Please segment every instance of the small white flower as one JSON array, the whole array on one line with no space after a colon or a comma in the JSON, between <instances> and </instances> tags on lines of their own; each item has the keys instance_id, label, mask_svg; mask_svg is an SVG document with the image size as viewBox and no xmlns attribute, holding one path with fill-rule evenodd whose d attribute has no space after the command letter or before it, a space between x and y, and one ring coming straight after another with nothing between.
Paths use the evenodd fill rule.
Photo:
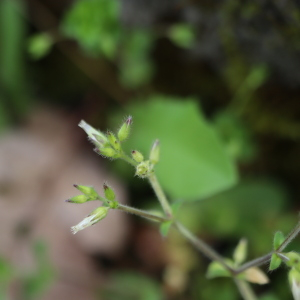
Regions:
<instances>
[{"instance_id":1,"label":"small white flower","mask_svg":"<svg viewBox=\"0 0 300 300\"><path fill-rule=\"evenodd\" d=\"M292 292L294 299L295 300L300 300L300 282L298 280L294 279L292 281L292 287L291 285Z\"/></svg>"},{"instance_id":2,"label":"small white flower","mask_svg":"<svg viewBox=\"0 0 300 300\"><path fill-rule=\"evenodd\" d=\"M86 132L90 140L97 146L102 147L106 142L107 144L108 140L106 136L100 131L95 129L83 120L82 119L78 125L80 127Z\"/></svg>"},{"instance_id":3,"label":"small white flower","mask_svg":"<svg viewBox=\"0 0 300 300\"><path fill-rule=\"evenodd\" d=\"M92 225L93 225L101 220L106 217L107 214L109 209L108 207L99 207L96 209L89 215L85 218L78 224L72 227L71 226L71 231L74 235L75 234L79 231L84 229Z\"/></svg>"}]
</instances>

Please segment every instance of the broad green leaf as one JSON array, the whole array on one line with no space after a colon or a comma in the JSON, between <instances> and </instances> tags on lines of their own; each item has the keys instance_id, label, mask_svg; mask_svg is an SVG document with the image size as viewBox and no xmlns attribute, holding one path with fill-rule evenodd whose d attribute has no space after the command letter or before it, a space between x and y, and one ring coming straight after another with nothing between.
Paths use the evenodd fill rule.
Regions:
<instances>
[{"instance_id":1,"label":"broad green leaf","mask_svg":"<svg viewBox=\"0 0 300 300\"><path fill-rule=\"evenodd\" d=\"M271 259L270 263L269 270L270 271L277 269L281 264L282 261L280 257L278 257L276 253L273 253Z\"/></svg>"},{"instance_id":2,"label":"broad green leaf","mask_svg":"<svg viewBox=\"0 0 300 300\"><path fill-rule=\"evenodd\" d=\"M211 125L207 122L194 99L183 99L160 96L156 96L143 103L135 103L127 107L128 111L133 117L134 124L130 138L124 145L127 150L138 149L144 154L149 153L152 144L155 139L159 139L161 152L160 157L160 161L156 166L157 175L165 191L174 199L197 200L217 193L230 187L236 183L237 177L235 166L227 154L217 135ZM121 119L120 115L116 118Z\"/></svg>"}]
</instances>

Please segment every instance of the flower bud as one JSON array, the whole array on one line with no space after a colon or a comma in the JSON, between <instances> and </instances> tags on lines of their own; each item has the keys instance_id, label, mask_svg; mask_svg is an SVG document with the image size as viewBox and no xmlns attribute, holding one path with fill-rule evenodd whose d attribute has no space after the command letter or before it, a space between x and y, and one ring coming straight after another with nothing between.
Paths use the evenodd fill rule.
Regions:
<instances>
[{"instance_id":1,"label":"flower bud","mask_svg":"<svg viewBox=\"0 0 300 300\"><path fill-rule=\"evenodd\" d=\"M105 197L107 200L114 201L115 199L115 194L112 188L110 187L105 183L103 185Z\"/></svg>"},{"instance_id":2,"label":"flower bud","mask_svg":"<svg viewBox=\"0 0 300 300\"><path fill-rule=\"evenodd\" d=\"M100 154L106 157L111 158L116 158L117 156L117 152L112 148L99 148L101 149L96 148L95 151Z\"/></svg>"},{"instance_id":3,"label":"flower bud","mask_svg":"<svg viewBox=\"0 0 300 300\"><path fill-rule=\"evenodd\" d=\"M78 125L80 127L85 131L89 138L92 142L93 143L100 148L104 146L108 141L105 135L100 131L95 129L84 121L82 119Z\"/></svg>"},{"instance_id":4,"label":"flower bud","mask_svg":"<svg viewBox=\"0 0 300 300\"><path fill-rule=\"evenodd\" d=\"M290 285L294 299L295 300L300 300L300 273L294 268L293 267L290 271L288 276Z\"/></svg>"},{"instance_id":5,"label":"flower bud","mask_svg":"<svg viewBox=\"0 0 300 300\"><path fill-rule=\"evenodd\" d=\"M290 259L286 262L286 265L290 267L294 267L299 273L300 271L300 255L297 253L293 252L289 252L284 255Z\"/></svg>"},{"instance_id":6,"label":"flower bud","mask_svg":"<svg viewBox=\"0 0 300 300\"><path fill-rule=\"evenodd\" d=\"M89 201L89 198L85 195L79 195L75 196L69 199L65 200L65 202L76 203L80 204Z\"/></svg>"},{"instance_id":7,"label":"flower bud","mask_svg":"<svg viewBox=\"0 0 300 300\"><path fill-rule=\"evenodd\" d=\"M127 139L130 133L130 130L132 122L132 118L130 115L126 120L121 127L118 132L118 137L120 141L123 141Z\"/></svg>"},{"instance_id":8,"label":"flower bud","mask_svg":"<svg viewBox=\"0 0 300 300\"><path fill-rule=\"evenodd\" d=\"M87 196L89 200L87 201L96 200L98 198L98 194L93 187L86 186L74 184L73 186L83 193L83 194Z\"/></svg>"},{"instance_id":9,"label":"flower bud","mask_svg":"<svg viewBox=\"0 0 300 300\"><path fill-rule=\"evenodd\" d=\"M105 218L108 212L109 208L110 207L98 207L93 211L85 218L78 224L72 227L71 228L72 233L75 234L79 231L85 229L85 228L95 224L96 223Z\"/></svg>"},{"instance_id":10,"label":"flower bud","mask_svg":"<svg viewBox=\"0 0 300 300\"><path fill-rule=\"evenodd\" d=\"M139 164L136 168L136 173L134 174L142 178L145 178L151 174L152 170L152 166L150 165L150 161L148 160L149 161L144 161Z\"/></svg>"},{"instance_id":11,"label":"flower bud","mask_svg":"<svg viewBox=\"0 0 300 300\"><path fill-rule=\"evenodd\" d=\"M150 158L149 158L151 163L153 164L157 164L159 160L160 150L159 140L156 140L154 143L150 152Z\"/></svg>"},{"instance_id":12,"label":"flower bud","mask_svg":"<svg viewBox=\"0 0 300 300\"><path fill-rule=\"evenodd\" d=\"M107 134L108 141L109 141L111 146L116 150L118 151L121 150L121 146L120 143L115 136L111 131L108 131Z\"/></svg>"},{"instance_id":13,"label":"flower bud","mask_svg":"<svg viewBox=\"0 0 300 300\"><path fill-rule=\"evenodd\" d=\"M134 150L131 152L132 156L132 157L136 162L141 163L144 159L143 155L138 151Z\"/></svg>"}]
</instances>

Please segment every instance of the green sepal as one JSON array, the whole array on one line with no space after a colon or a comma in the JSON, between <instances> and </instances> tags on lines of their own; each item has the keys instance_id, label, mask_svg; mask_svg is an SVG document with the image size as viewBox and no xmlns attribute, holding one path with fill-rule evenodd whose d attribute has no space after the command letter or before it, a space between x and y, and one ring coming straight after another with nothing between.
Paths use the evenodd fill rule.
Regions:
<instances>
[{"instance_id":1,"label":"green sepal","mask_svg":"<svg viewBox=\"0 0 300 300\"><path fill-rule=\"evenodd\" d=\"M233 259L236 265L239 265L244 262L247 256L247 240L245 239L241 239L234 251L233 255Z\"/></svg>"},{"instance_id":2,"label":"green sepal","mask_svg":"<svg viewBox=\"0 0 300 300\"><path fill-rule=\"evenodd\" d=\"M276 269L281 265L282 261L282 259L275 253L273 253L271 257L270 265L269 267L269 271L275 270Z\"/></svg>"},{"instance_id":3,"label":"green sepal","mask_svg":"<svg viewBox=\"0 0 300 300\"><path fill-rule=\"evenodd\" d=\"M142 154L143 153L138 152L140 151L133 150L131 153L132 157L135 161L139 163L143 162L144 158Z\"/></svg>"},{"instance_id":4,"label":"green sepal","mask_svg":"<svg viewBox=\"0 0 300 300\"><path fill-rule=\"evenodd\" d=\"M160 226L160 232L163 237L166 237L167 236L172 224L173 224L173 221L165 221L167 222L163 222Z\"/></svg>"},{"instance_id":5,"label":"green sepal","mask_svg":"<svg viewBox=\"0 0 300 300\"><path fill-rule=\"evenodd\" d=\"M109 201L108 206L112 209L117 209L119 205L120 204L116 201Z\"/></svg>"},{"instance_id":6,"label":"green sepal","mask_svg":"<svg viewBox=\"0 0 300 300\"><path fill-rule=\"evenodd\" d=\"M284 242L285 238L282 232L281 231L277 231L274 236L273 243L273 248L275 251L280 247L283 242Z\"/></svg>"},{"instance_id":7,"label":"green sepal","mask_svg":"<svg viewBox=\"0 0 300 300\"><path fill-rule=\"evenodd\" d=\"M84 203L88 201L89 201L89 200L88 196L84 195L79 195L75 196L71 198L66 200L66 202L72 203L76 203L79 204Z\"/></svg>"},{"instance_id":8,"label":"green sepal","mask_svg":"<svg viewBox=\"0 0 300 300\"><path fill-rule=\"evenodd\" d=\"M214 261L210 263L207 270L206 277L209 279L220 277L231 277L231 273L222 265L218 262L216 261ZM232 261L227 259L225 259L226 263L229 265L233 265Z\"/></svg>"},{"instance_id":9,"label":"green sepal","mask_svg":"<svg viewBox=\"0 0 300 300\"><path fill-rule=\"evenodd\" d=\"M83 193L85 195L88 197L88 201L97 200L98 198L98 194L93 187L86 186L74 184L73 186Z\"/></svg>"},{"instance_id":10,"label":"green sepal","mask_svg":"<svg viewBox=\"0 0 300 300\"><path fill-rule=\"evenodd\" d=\"M130 115L122 125L118 132L118 134L117 134L120 141L123 141L127 139L130 133L130 129L132 122L132 118Z\"/></svg>"},{"instance_id":11,"label":"green sepal","mask_svg":"<svg viewBox=\"0 0 300 300\"><path fill-rule=\"evenodd\" d=\"M153 145L151 149L149 159L152 165L153 164L157 164L159 160L160 154L160 145L159 140L156 140Z\"/></svg>"},{"instance_id":12,"label":"green sepal","mask_svg":"<svg viewBox=\"0 0 300 300\"><path fill-rule=\"evenodd\" d=\"M117 157L117 153L116 150L115 150L112 148L100 148L102 149L96 149L98 150L97 153L98 151L101 155L111 158L115 158Z\"/></svg>"},{"instance_id":13,"label":"green sepal","mask_svg":"<svg viewBox=\"0 0 300 300\"><path fill-rule=\"evenodd\" d=\"M110 144L115 150L119 151L121 150L121 146L120 143L115 136L111 131L108 131L107 133L107 137Z\"/></svg>"},{"instance_id":14,"label":"green sepal","mask_svg":"<svg viewBox=\"0 0 300 300\"><path fill-rule=\"evenodd\" d=\"M106 184L104 182L103 186L105 197L106 199L110 201L114 201L115 199L115 194L112 188Z\"/></svg>"}]
</instances>

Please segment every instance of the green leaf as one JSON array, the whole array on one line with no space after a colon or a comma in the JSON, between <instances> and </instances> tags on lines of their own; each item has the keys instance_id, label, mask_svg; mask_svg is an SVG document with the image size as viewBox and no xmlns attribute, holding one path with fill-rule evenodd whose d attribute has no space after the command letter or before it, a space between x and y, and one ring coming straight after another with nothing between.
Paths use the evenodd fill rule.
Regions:
<instances>
[{"instance_id":1,"label":"green leaf","mask_svg":"<svg viewBox=\"0 0 300 300\"><path fill-rule=\"evenodd\" d=\"M156 96L143 103L136 103L127 107L128 111L133 115L134 124L131 136L124 146L128 152L133 149L139 149L143 153L148 153L154 140L159 138L161 147L160 161L155 168L159 179L163 187L174 199L197 200L215 194L232 186L237 182L237 175L235 166L227 154L224 148L212 126L206 120L200 110L195 100L190 98L184 99L160 96ZM116 119L120 120L122 118L118 115Z\"/></svg>"},{"instance_id":2,"label":"green leaf","mask_svg":"<svg viewBox=\"0 0 300 300\"><path fill-rule=\"evenodd\" d=\"M209 280L210 279L218 277L231 277L231 276L230 272L227 269L223 268L225 267L218 262L214 261L211 263L210 263L207 271L206 276ZM232 262L228 260L227 262L231 262L230 263L232 266Z\"/></svg>"},{"instance_id":3,"label":"green leaf","mask_svg":"<svg viewBox=\"0 0 300 300\"><path fill-rule=\"evenodd\" d=\"M247 256L247 240L245 239L241 239L234 252L233 255L234 262L238 265L239 265L244 262Z\"/></svg>"},{"instance_id":4,"label":"green leaf","mask_svg":"<svg viewBox=\"0 0 300 300\"><path fill-rule=\"evenodd\" d=\"M172 211L174 216L176 216L180 208L183 203L183 202L182 200L179 200L175 201L175 202L171 204Z\"/></svg>"},{"instance_id":5,"label":"green leaf","mask_svg":"<svg viewBox=\"0 0 300 300\"><path fill-rule=\"evenodd\" d=\"M285 238L282 232L281 231L277 231L274 236L273 245L273 249L276 250L280 247L283 242L284 242Z\"/></svg>"},{"instance_id":6,"label":"green leaf","mask_svg":"<svg viewBox=\"0 0 300 300\"><path fill-rule=\"evenodd\" d=\"M271 259L270 263L269 270L270 271L277 269L281 264L282 261L281 258L278 257L276 253L273 253Z\"/></svg>"},{"instance_id":7,"label":"green leaf","mask_svg":"<svg viewBox=\"0 0 300 300\"><path fill-rule=\"evenodd\" d=\"M121 34L121 29L119 19L119 13L120 9L119 5L119 1L113 0L88 0L90 1L80 0L75 2L71 9L67 11L62 24L62 31L68 37L76 39L82 48L89 54L96 55L101 53L109 58L113 58L115 56Z\"/></svg>"},{"instance_id":8,"label":"green leaf","mask_svg":"<svg viewBox=\"0 0 300 300\"><path fill-rule=\"evenodd\" d=\"M191 25L182 23L183 24L178 24L174 25L170 28L169 33L168 35L171 41L172 41L177 45L184 48L189 48L192 46L195 41L195 33L194 29Z\"/></svg>"},{"instance_id":9,"label":"green leaf","mask_svg":"<svg viewBox=\"0 0 300 300\"><path fill-rule=\"evenodd\" d=\"M28 41L28 51L31 57L36 60L40 59L47 55L50 52L54 42L52 37L49 34L45 33L40 33L42 34L37 34L30 37Z\"/></svg>"},{"instance_id":10,"label":"green leaf","mask_svg":"<svg viewBox=\"0 0 300 300\"><path fill-rule=\"evenodd\" d=\"M165 237L168 235L169 229L170 229L173 222L171 221L166 221L168 222L163 222L160 226L160 232L164 238Z\"/></svg>"}]
</instances>

